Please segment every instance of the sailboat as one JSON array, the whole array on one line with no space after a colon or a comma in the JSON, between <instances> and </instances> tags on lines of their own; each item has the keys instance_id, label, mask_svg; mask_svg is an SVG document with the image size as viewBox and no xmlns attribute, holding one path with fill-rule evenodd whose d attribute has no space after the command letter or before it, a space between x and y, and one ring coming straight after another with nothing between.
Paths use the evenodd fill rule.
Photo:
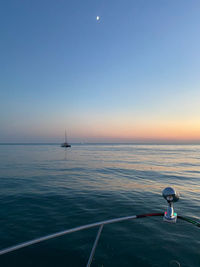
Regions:
<instances>
[{"instance_id":1,"label":"sailboat","mask_svg":"<svg viewBox=\"0 0 200 267\"><path fill-rule=\"evenodd\" d=\"M67 138L66 131L65 132L65 142L61 144L61 147L71 147L71 145L67 142Z\"/></svg>"}]
</instances>

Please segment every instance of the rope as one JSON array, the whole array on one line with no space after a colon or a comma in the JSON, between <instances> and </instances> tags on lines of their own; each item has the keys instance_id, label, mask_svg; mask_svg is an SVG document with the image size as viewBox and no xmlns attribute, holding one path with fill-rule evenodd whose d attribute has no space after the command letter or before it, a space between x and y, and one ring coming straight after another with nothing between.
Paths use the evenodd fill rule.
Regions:
<instances>
[{"instance_id":1,"label":"rope","mask_svg":"<svg viewBox=\"0 0 200 267\"><path fill-rule=\"evenodd\" d=\"M186 221L193 224L194 225L198 227L200 227L200 222L195 221L189 218L181 216L176 216L180 219Z\"/></svg>"}]
</instances>

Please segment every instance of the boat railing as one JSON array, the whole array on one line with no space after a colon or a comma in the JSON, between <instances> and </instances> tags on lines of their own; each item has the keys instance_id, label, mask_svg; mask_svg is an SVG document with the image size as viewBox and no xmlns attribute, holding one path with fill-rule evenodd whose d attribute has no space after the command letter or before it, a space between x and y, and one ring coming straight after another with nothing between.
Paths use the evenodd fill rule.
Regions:
<instances>
[{"instance_id":1,"label":"boat railing","mask_svg":"<svg viewBox=\"0 0 200 267\"><path fill-rule=\"evenodd\" d=\"M155 216L163 216L164 221L172 223L176 223L177 218L186 221L195 225L200 228L200 223L189 218L181 216L177 216L177 215L174 211L173 206L173 202L175 202L178 200L179 196L173 188L169 187L163 190L163 197L167 200L168 204L168 207L167 212L163 213L151 213L139 215L135 215L123 217L116 218L93 223L81 226L58 232L26 242L17 245L4 249L0 250L0 255L2 255L16 250L30 246L34 244L40 243L40 242L49 240L57 237L76 232L86 229L94 228L95 227L99 227L97 233L95 240L92 247L88 261L86 266L89 267L91 266L99 239L101 235L103 228L105 225L124 221L135 219L148 217Z\"/></svg>"},{"instance_id":2,"label":"boat railing","mask_svg":"<svg viewBox=\"0 0 200 267\"><path fill-rule=\"evenodd\" d=\"M131 216L121 217L108 220L106 220L85 225L73 228L58 232L35 239L13 246L0 250L0 255L6 254L10 252L18 250L38 243L52 239L58 237L83 230L92 228L97 227L99 227L97 233L93 246L91 250L89 258L86 266L89 267L91 266L98 242L104 226L105 225L120 222L134 219L152 216L163 216L163 213L154 213L150 214L136 215Z\"/></svg>"}]
</instances>

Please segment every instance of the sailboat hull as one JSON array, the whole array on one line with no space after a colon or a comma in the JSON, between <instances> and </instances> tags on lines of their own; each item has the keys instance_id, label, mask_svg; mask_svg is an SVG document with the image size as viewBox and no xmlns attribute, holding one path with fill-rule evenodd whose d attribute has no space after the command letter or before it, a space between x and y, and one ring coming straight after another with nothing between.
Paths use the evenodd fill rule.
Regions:
<instances>
[{"instance_id":1,"label":"sailboat hull","mask_svg":"<svg viewBox=\"0 0 200 267\"><path fill-rule=\"evenodd\" d=\"M67 143L63 143L62 145L61 143L61 147L71 147L71 145Z\"/></svg>"},{"instance_id":2,"label":"sailboat hull","mask_svg":"<svg viewBox=\"0 0 200 267\"><path fill-rule=\"evenodd\" d=\"M70 147L72 146L67 142L67 138L66 129L65 131L65 142L61 144L61 147L67 147L65 148Z\"/></svg>"}]
</instances>

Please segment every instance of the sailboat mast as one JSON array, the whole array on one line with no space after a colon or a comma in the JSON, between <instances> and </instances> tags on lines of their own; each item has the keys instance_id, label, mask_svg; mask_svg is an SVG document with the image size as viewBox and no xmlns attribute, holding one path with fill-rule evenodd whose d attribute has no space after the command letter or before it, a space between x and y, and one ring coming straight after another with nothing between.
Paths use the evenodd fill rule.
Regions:
<instances>
[{"instance_id":1,"label":"sailboat mast","mask_svg":"<svg viewBox=\"0 0 200 267\"><path fill-rule=\"evenodd\" d=\"M67 147L65 148L70 147L71 147L71 145L67 143L67 137L66 128L65 131L65 141L62 145L61 143L61 147Z\"/></svg>"},{"instance_id":2,"label":"sailboat mast","mask_svg":"<svg viewBox=\"0 0 200 267\"><path fill-rule=\"evenodd\" d=\"M65 129L65 144L67 142L67 138L66 131Z\"/></svg>"}]
</instances>

